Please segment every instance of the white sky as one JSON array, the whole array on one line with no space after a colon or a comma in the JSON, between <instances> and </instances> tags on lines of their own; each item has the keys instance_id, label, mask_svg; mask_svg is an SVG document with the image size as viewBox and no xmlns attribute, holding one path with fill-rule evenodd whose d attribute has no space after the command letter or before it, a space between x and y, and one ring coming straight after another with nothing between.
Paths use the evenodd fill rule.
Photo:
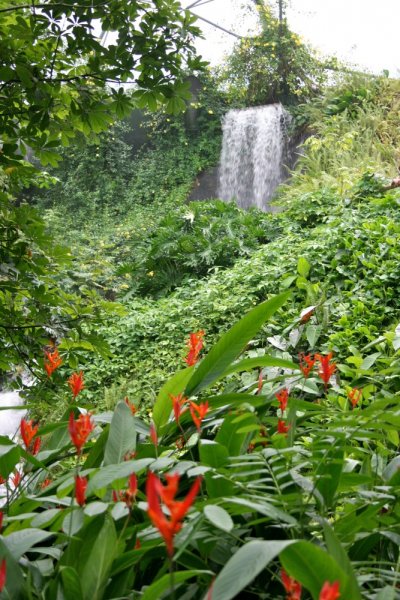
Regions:
<instances>
[{"instance_id":1,"label":"white sky","mask_svg":"<svg viewBox=\"0 0 400 600\"><path fill-rule=\"evenodd\" d=\"M400 0L290 0L287 15L290 28L325 55L336 55L340 59L359 67L378 73L387 68L392 76L400 77ZM203 0L205 5L193 8L193 12L240 35L253 31L256 23L243 9L243 0ZM236 39L198 20L197 24L203 29L206 39L197 43L198 49L204 58L215 64L221 61L225 52L229 51ZM193 2L189 0L182 0L182 5L186 7Z\"/></svg>"}]
</instances>

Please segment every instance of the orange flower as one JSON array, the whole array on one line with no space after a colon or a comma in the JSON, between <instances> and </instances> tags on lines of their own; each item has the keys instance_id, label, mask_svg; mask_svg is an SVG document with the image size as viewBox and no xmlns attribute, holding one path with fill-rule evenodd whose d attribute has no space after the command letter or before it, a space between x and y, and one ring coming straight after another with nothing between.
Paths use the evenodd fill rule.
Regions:
<instances>
[{"instance_id":1,"label":"orange flower","mask_svg":"<svg viewBox=\"0 0 400 600\"><path fill-rule=\"evenodd\" d=\"M331 584L327 581L326 581L323 586L320 593L319 600L336 600L340 597L339 586L340 588L340 583L341 582L337 581Z\"/></svg>"},{"instance_id":2,"label":"orange flower","mask_svg":"<svg viewBox=\"0 0 400 600\"><path fill-rule=\"evenodd\" d=\"M287 594L286 600L300 600L301 596L302 588L301 584L293 578L288 575L284 569L281 569L281 575L282 583L284 587Z\"/></svg>"},{"instance_id":3,"label":"orange flower","mask_svg":"<svg viewBox=\"0 0 400 600\"><path fill-rule=\"evenodd\" d=\"M3 590L6 582L6 561L4 558L1 562L0 567L0 594Z\"/></svg>"},{"instance_id":4,"label":"orange flower","mask_svg":"<svg viewBox=\"0 0 400 600\"><path fill-rule=\"evenodd\" d=\"M44 367L47 373L48 377L51 377L52 373L61 365L63 361L60 357L57 349L51 351L45 351L45 358Z\"/></svg>"},{"instance_id":5,"label":"orange flower","mask_svg":"<svg viewBox=\"0 0 400 600\"><path fill-rule=\"evenodd\" d=\"M362 390L361 390L357 388L353 388L352 390L348 392L348 397L352 405L353 410L362 398Z\"/></svg>"},{"instance_id":6,"label":"orange flower","mask_svg":"<svg viewBox=\"0 0 400 600\"><path fill-rule=\"evenodd\" d=\"M42 441L40 437L36 437L38 438L35 438L32 449L32 453L34 456L37 455L40 449L41 445L41 441Z\"/></svg>"},{"instance_id":7,"label":"orange flower","mask_svg":"<svg viewBox=\"0 0 400 600\"><path fill-rule=\"evenodd\" d=\"M75 399L80 392L85 388L84 383L83 378L84 380L83 372L81 371L78 373L74 373L70 376L68 380L68 384L72 392L74 399Z\"/></svg>"},{"instance_id":8,"label":"orange flower","mask_svg":"<svg viewBox=\"0 0 400 600\"><path fill-rule=\"evenodd\" d=\"M49 486L52 482L53 481L49 478L46 478L41 484L40 486L42 490L43 489L44 489Z\"/></svg>"},{"instance_id":9,"label":"orange flower","mask_svg":"<svg viewBox=\"0 0 400 600\"><path fill-rule=\"evenodd\" d=\"M141 548L141 543L139 538L137 538L135 544L134 549L136 550Z\"/></svg>"},{"instance_id":10,"label":"orange flower","mask_svg":"<svg viewBox=\"0 0 400 600\"><path fill-rule=\"evenodd\" d=\"M278 420L277 431L278 433L286 435L290 428L290 425L286 425L284 420Z\"/></svg>"},{"instance_id":11,"label":"orange flower","mask_svg":"<svg viewBox=\"0 0 400 600\"><path fill-rule=\"evenodd\" d=\"M29 451L31 447L33 439L36 434L38 430L38 425L34 426L32 420L26 421L25 419L21 419L20 428L21 436L27 450Z\"/></svg>"},{"instance_id":12,"label":"orange flower","mask_svg":"<svg viewBox=\"0 0 400 600\"><path fill-rule=\"evenodd\" d=\"M15 470L12 478L11 479L15 489L18 487L21 481L22 477L20 472L16 470Z\"/></svg>"},{"instance_id":13,"label":"orange flower","mask_svg":"<svg viewBox=\"0 0 400 600\"><path fill-rule=\"evenodd\" d=\"M274 395L277 399L279 403L282 414L284 412L287 406L289 396L289 392L287 388L284 388L279 392Z\"/></svg>"},{"instance_id":14,"label":"orange flower","mask_svg":"<svg viewBox=\"0 0 400 600\"><path fill-rule=\"evenodd\" d=\"M191 333L187 344L189 351L187 355L184 359L188 366L192 366L196 364L200 352L203 347L203 338L205 334L204 330L200 330L197 332Z\"/></svg>"},{"instance_id":15,"label":"orange flower","mask_svg":"<svg viewBox=\"0 0 400 600\"><path fill-rule=\"evenodd\" d=\"M131 508L135 500L138 488L137 483L137 478L136 474L131 474L129 478L129 482L128 489L124 492L120 492L119 495L120 499L125 502L128 508Z\"/></svg>"},{"instance_id":16,"label":"orange flower","mask_svg":"<svg viewBox=\"0 0 400 600\"><path fill-rule=\"evenodd\" d=\"M328 353L330 354L324 355L316 354L315 357L320 363L320 368L318 373L320 378L324 381L325 387L325 391L326 389L331 377L336 370L336 363L330 363L333 356L332 352Z\"/></svg>"},{"instance_id":17,"label":"orange flower","mask_svg":"<svg viewBox=\"0 0 400 600\"><path fill-rule=\"evenodd\" d=\"M257 390L256 394L258 395L261 393L263 386L263 379L262 370L260 370L258 380Z\"/></svg>"},{"instance_id":18,"label":"orange flower","mask_svg":"<svg viewBox=\"0 0 400 600\"><path fill-rule=\"evenodd\" d=\"M317 359L316 356L312 359L310 354L307 355L301 354L299 356L299 366L305 378L307 378L312 370Z\"/></svg>"},{"instance_id":19,"label":"orange flower","mask_svg":"<svg viewBox=\"0 0 400 600\"><path fill-rule=\"evenodd\" d=\"M137 409L135 405L128 400L130 399L126 396L124 400L127 406L129 407L132 414L134 416L137 411Z\"/></svg>"},{"instance_id":20,"label":"orange flower","mask_svg":"<svg viewBox=\"0 0 400 600\"><path fill-rule=\"evenodd\" d=\"M86 499L86 492L88 481L86 477L81 477L77 474L75 477L75 496L77 503L81 506L85 505Z\"/></svg>"},{"instance_id":21,"label":"orange flower","mask_svg":"<svg viewBox=\"0 0 400 600\"><path fill-rule=\"evenodd\" d=\"M156 428L153 422L150 425L150 438L155 447L159 446L158 445L158 437L157 433Z\"/></svg>"},{"instance_id":22,"label":"orange flower","mask_svg":"<svg viewBox=\"0 0 400 600\"><path fill-rule=\"evenodd\" d=\"M201 424L209 408L208 401L199 405L192 401L190 403L190 411L193 421L196 427L199 432L201 428Z\"/></svg>"},{"instance_id":23,"label":"orange flower","mask_svg":"<svg viewBox=\"0 0 400 600\"><path fill-rule=\"evenodd\" d=\"M89 435L95 426L91 421L91 417L90 413L85 414L81 414L77 420L74 419L74 413L71 411L69 419L69 426L68 428L71 439L77 450L77 453L80 454L83 446L86 442Z\"/></svg>"},{"instance_id":24,"label":"orange flower","mask_svg":"<svg viewBox=\"0 0 400 600\"><path fill-rule=\"evenodd\" d=\"M184 517L193 503L201 485L201 477L198 477L190 489L186 497L183 501L176 501L175 496L178 490L180 476L178 474L172 475L167 475L167 485L163 486L159 478L153 473L149 471L146 486L146 493L148 504L148 515L153 524L160 532L166 544L168 554L171 558L173 554L173 541L176 534L180 531ZM161 500L168 509L170 514L170 518L164 515L161 504Z\"/></svg>"},{"instance_id":25,"label":"orange flower","mask_svg":"<svg viewBox=\"0 0 400 600\"><path fill-rule=\"evenodd\" d=\"M174 396L170 394L169 395L171 399L173 407L174 415L176 423L179 424L179 420L181 415L182 414L188 409L186 408L188 407L184 408L183 407L187 400L187 398L183 396L183 392L180 395Z\"/></svg>"}]
</instances>

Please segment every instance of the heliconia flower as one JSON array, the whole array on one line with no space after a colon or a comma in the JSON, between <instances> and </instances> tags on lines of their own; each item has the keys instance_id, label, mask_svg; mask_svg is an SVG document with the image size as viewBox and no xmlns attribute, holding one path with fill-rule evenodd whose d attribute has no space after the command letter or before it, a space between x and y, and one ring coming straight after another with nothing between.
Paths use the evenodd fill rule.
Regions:
<instances>
[{"instance_id":1,"label":"heliconia flower","mask_svg":"<svg viewBox=\"0 0 400 600\"><path fill-rule=\"evenodd\" d=\"M15 489L18 487L21 481L22 477L20 472L16 470L13 475L11 479Z\"/></svg>"},{"instance_id":2,"label":"heliconia flower","mask_svg":"<svg viewBox=\"0 0 400 600\"><path fill-rule=\"evenodd\" d=\"M209 409L208 400L204 403L199 404L199 405L192 401L190 403L190 411L193 421L196 427L199 432L201 428L201 423Z\"/></svg>"},{"instance_id":3,"label":"heliconia flower","mask_svg":"<svg viewBox=\"0 0 400 600\"><path fill-rule=\"evenodd\" d=\"M287 594L286 600L300 600L301 596L302 588L301 584L293 578L288 575L283 568L281 571L281 580Z\"/></svg>"},{"instance_id":4,"label":"heliconia flower","mask_svg":"<svg viewBox=\"0 0 400 600\"><path fill-rule=\"evenodd\" d=\"M141 543L139 538L136 538L136 540L134 548L136 550L141 548Z\"/></svg>"},{"instance_id":5,"label":"heliconia flower","mask_svg":"<svg viewBox=\"0 0 400 600\"><path fill-rule=\"evenodd\" d=\"M137 411L137 409L135 405L128 400L130 399L126 396L124 400L126 405L128 406L133 416Z\"/></svg>"},{"instance_id":6,"label":"heliconia flower","mask_svg":"<svg viewBox=\"0 0 400 600\"><path fill-rule=\"evenodd\" d=\"M2 592L5 586L6 580L6 561L7 560L3 559L0 564L0 593Z\"/></svg>"},{"instance_id":7,"label":"heliconia flower","mask_svg":"<svg viewBox=\"0 0 400 600\"><path fill-rule=\"evenodd\" d=\"M353 410L356 406L360 401L362 397L362 390L361 390L357 388L354 388L348 392L348 397L352 405Z\"/></svg>"},{"instance_id":8,"label":"heliconia flower","mask_svg":"<svg viewBox=\"0 0 400 600\"><path fill-rule=\"evenodd\" d=\"M327 387L331 377L336 370L336 363L332 363L330 362L333 356L332 351L326 355L315 354L315 358L320 362L320 368L318 373L319 377L323 380L325 385L325 390Z\"/></svg>"},{"instance_id":9,"label":"heliconia flower","mask_svg":"<svg viewBox=\"0 0 400 600\"><path fill-rule=\"evenodd\" d=\"M289 396L289 392L287 388L283 388L283 389L276 393L275 396L277 399L279 403L282 414L285 410L287 406Z\"/></svg>"},{"instance_id":10,"label":"heliconia flower","mask_svg":"<svg viewBox=\"0 0 400 600\"><path fill-rule=\"evenodd\" d=\"M261 392L263 387L263 378L262 371L260 371L258 379L257 391L256 393L258 396Z\"/></svg>"},{"instance_id":11,"label":"heliconia flower","mask_svg":"<svg viewBox=\"0 0 400 600\"><path fill-rule=\"evenodd\" d=\"M153 422L150 425L150 438L155 447L159 446L158 445L158 437L155 425Z\"/></svg>"},{"instance_id":12,"label":"heliconia flower","mask_svg":"<svg viewBox=\"0 0 400 600\"><path fill-rule=\"evenodd\" d=\"M278 433L286 435L290 428L290 425L286 425L284 420L278 420L277 431Z\"/></svg>"},{"instance_id":13,"label":"heliconia flower","mask_svg":"<svg viewBox=\"0 0 400 600\"><path fill-rule=\"evenodd\" d=\"M310 354L307 355L301 354L299 356L299 366L305 378L307 378L312 370L317 359L315 355L313 359Z\"/></svg>"},{"instance_id":14,"label":"heliconia flower","mask_svg":"<svg viewBox=\"0 0 400 600\"><path fill-rule=\"evenodd\" d=\"M118 502L119 500L120 499L118 494L116 490L112 490L112 498L114 502Z\"/></svg>"},{"instance_id":15,"label":"heliconia flower","mask_svg":"<svg viewBox=\"0 0 400 600\"><path fill-rule=\"evenodd\" d=\"M46 478L41 484L40 486L42 490L43 489L44 489L49 486L52 482L53 481L49 478Z\"/></svg>"},{"instance_id":16,"label":"heliconia flower","mask_svg":"<svg viewBox=\"0 0 400 600\"><path fill-rule=\"evenodd\" d=\"M95 426L91 421L91 417L90 413L84 414L80 414L77 420L74 419L74 413L71 411L69 419L69 426L68 428L72 443L75 445L78 454L80 454L83 446L84 446L91 432Z\"/></svg>"},{"instance_id":17,"label":"heliconia flower","mask_svg":"<svg viewBox=\"0 0 400 600\"><path fill-rule=\"evenodd\" d=\"M88 483L88 481L86 477L82 477L76 474L75 479L75 496L77 503L81 506L85 505L86 499L86 491Z\"/></svg>"},{"instance_id":18,"label":"heliconia flower","mask_svg":"<svg viewBox=\"0 0 400 600\"><path fill-rule=\"evenodd\" d=\"M74 373L70 376L68 380L68 384L72 392L74 400L80 392L84 389L84 376L82 371L78 372L80 373Z\"/></svg>"},{"instance_id":19,"label":"heliconia flower","mask_svg":"<svg viewBox=\"0 0 400 600\"><path fill-rule=\"evenodd\" d=\"M126 503L127 507L131 508L135 500L138 488L137 483L137 477L135 473L130 475L129 480L128 489L123 492L119 492L119 498Z\"/></svg>"},{"instance_id":20,"label":"heliconia flower","mask_svg":"<svg viewBox=\"0 0 400 600\"><path fill-rule=\"evenodd\" d=\"M323 586L320 593L319 598L319 600L336 600L340 597L339 586L340 588L340 583L339 581L335 581L335 582L331 584L327 581L326 581Z\"/></svg>"},{"instance_id":21,"label":"heliconia flower","mask_svg":"<svg viewBox=\"0 0 400 600\"><path fill-rule=\"evenodd\" d=\"M180 477L178 474L167 476L167 485L164 487L159 478L153 473L149 471L146 484L146 493L148 504L148 515L153 524L160 532L165 542L169 556L172 557L174 548L173 543L175 535L179 532L182 526L182 522L189 509L193 503L201 485L201 477L198 477L190 489L186 497L183 501L176 501L175 496L178 490L178 486ZM168 509L170 514L169 519L164 513L162 509L161 500Z\"/></svg>"},{"instance_id":22,"label":"heliconia flower","mask_svg":"<svg viewBox=\"0 0 400 600\"><path fill-rule=\"evenodd\" d=\"M4 477L0 475L0 485L2 485L6 484L6 480L7 481Z\"/></svg>"},{"instance_id":23,"label":"heliconia flower","mask_svg":"<svg viewBox=\"0 0 400 600\"><path fill-rule=\"evenodd\" d=\"M52 373L61 365L63 361L59 355L58 350L56 349L52 351L45 351L45 358L44 367L47 373L48 377L51 377Z\"/></svg>"},{"instance_id":24,"label":"heliconia flower","mask_svg":"<svg viewBox=\"0 0 400 600\"><path fill-rule=\"evenodd\" d=\"M33 439L36 434L38 430L38 425L34 426L32 420L26 421L25 419L21 419L20 428L21 436L27 450L29 450L31 446Z\"/></svg>"},{"instance_id":25,"label":"heliconia flower","mask_svg":"<svg viewBox=\"0 0 400 600\"><path fill-rule=\"evenodd\" d=\"M32 455L37 455L41 447L41 445L42 441L40 437L36 437L33 444L32 449Z\"/></svg>"},{"instance_id":26,"label":"heliconia flower","mask_svg":"<svg viewBox=\"0 0 400 600\"><path fill-rule=\"evenodd\" d=\"M183 396L183 393L180 394L176 396L171 395L169 395L171 399L172 402L174 415L176 423L179 424L179 420L182 413L183 414L187 409L187 407L183 408L187 400L187 398Z\"/></svg>"},{"instance_id":27,"label":"heliconia flower","mask_svg":"<svg viewBox=\"0 0 400 600\"><path fill-rule=\"evenodd\" d=\"M200 330L197 332L191 333L187 344L189 351L184 359L188 366L192 366L196 364L200 352L203 347L203 338L205 334L204 330Z\"/></svg>"}]
</instances>

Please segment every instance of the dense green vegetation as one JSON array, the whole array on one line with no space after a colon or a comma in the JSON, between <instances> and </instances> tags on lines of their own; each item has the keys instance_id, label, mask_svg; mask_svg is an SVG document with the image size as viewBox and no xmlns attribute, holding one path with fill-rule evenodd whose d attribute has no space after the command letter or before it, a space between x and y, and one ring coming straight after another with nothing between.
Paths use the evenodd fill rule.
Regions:
<instances>
[{"instance_id":1,"label":"dense green vegetation","mask_svg":"<svg viewBox=\"0 0 400 600\"><path fill-rule=\"evenodd\" d=\"M88 68L111 74L119 46L107 50L75 28L99 17L107 31L144 3L119 3L114 23L104 4L89 7L78 6L67 47L83 55L80 88L66 86L73 122L63 113L52 113L57 130L47 129L44 109L62 91L53 80L40 83L43 100L21 120L21 137L29 132L49 172L20 160L11 144L2 158L0 271L1 333L0 369L21 386L21 371L29 370L35 380L24 392L29 411L17 439L0 438L0 481L6 502L0 513L0 598L18 600L225 600L247 598L298 600L397 600L400 553L398 393L400 371L399 188L390 189L400 161L400 82L383 77L346 77L317 95L321 67L282 22L265 20L271 14L260 1L263 35L236 48L223 77L201 74L202 90L191 102L181 81L181 56L170 57L157 31L166 27L166 40L191 55L184 29L191 21L174 3L160 2L157 11L142 14L151 45L143 48L143 36L134 32L135 49L144 54L142 89L117 99L102 83L92 94ZM199 173L218 162L221 139L220 119L229 106L282 98L291 103L298 97L312 101L292 107L294 127L308 134L292 177L276 194L277 213L241 212L233 203L186 201ZM37 105L29 81L38 75L29 65L32 39L48 40L40 49L42 75L66 7L50 1L43 15L25 12L14 19L11 5L0 28L10 25L6 48L24 27L27 50L16 65L17 86L11 87L12 59L0 72L10 86L4 104ZM133 101L146 108L141 118L141 142L133 145L130 120L113 122ZM124 53L129 36L126 29L115 76L124 77L132 66ZM154 65L165 63L177 84L166 84ZM75 142L55 151L57 138L75 134ZM240 79L249 60L249 80ZM44 38L49 18L55 28ZM186 108L183 114L171 115L168 110Z\"/></svg>"}]
</instances>

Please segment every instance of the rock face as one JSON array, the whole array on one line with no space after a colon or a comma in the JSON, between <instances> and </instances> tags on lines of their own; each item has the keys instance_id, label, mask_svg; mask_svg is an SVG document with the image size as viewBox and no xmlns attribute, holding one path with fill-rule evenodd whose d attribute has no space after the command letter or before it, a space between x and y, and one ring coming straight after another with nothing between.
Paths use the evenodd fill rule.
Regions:
<instances>
[{"instance_id":1,"label":"rock face","mask_svg":"<svg viewBox=\"0 0 400 600\"><path fill-rule=\"evenodd\" d=\"M265 106L249 108L240 110L230 110L225 116L223 123L223 142L220 163L218 197L226 201L235 200L239 207L246 209L254 205L263 210L269 210L269 202L273 195L277 186L287 177L286 165L288 152L288 145L287 126L291 117L279 103Z\"/></svg>"},{"instance_id":2,"label":"rock face","mask_svg":"<svg viewBox=\"0 0 400 600\"><path fill-rule=\"evenodd\" d=\"M208 169L199 175L196 180L192 190L188 198L188 201L198 201L218 198L219 176L219 167L214 167L209 169Z\"/></svg>"}]
</instances>

